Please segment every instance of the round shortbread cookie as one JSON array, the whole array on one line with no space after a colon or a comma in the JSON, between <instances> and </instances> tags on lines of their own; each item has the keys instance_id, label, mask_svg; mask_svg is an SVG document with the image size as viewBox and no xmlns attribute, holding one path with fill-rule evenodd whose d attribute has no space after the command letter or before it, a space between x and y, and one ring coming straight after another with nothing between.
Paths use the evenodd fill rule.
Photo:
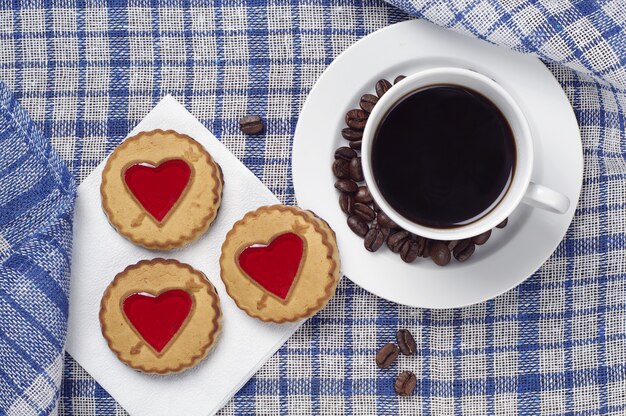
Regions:
<instances>
[{"instance_id":1,"label":"round shortbread cookie","mask_svg":"<svg viewBox=\"0 0 626 416\"><path fill-rule=\"evenodd\" d=\"M220 168L203 146L190 137L173 131L156 130L141 133L127 139L109 156L102 175L101 193L103 209L113 227L122 235L137 244L150 249L168 250L186 245L207 231L217 214L221 200L223 180Z\"/></svg>"},{"instance_id":2,"label":"round shortbread cookie","mask_svg":"<svg viewBox=\"0 0 626 416\"><path fill-rule=\"evenodd\" d=\"M221 312L219 299L215 288L202 273L185 264L175 260L156 259L141 261L119 273L107 288L101 301L100 318L102 333L111 349L121 361L131 367L146 373L166 374L180 372L194 366L207 355L215 343L221 327Z\"/></svg>"},{"instance_id":3,"label":"round shortbread cookie","mask_svg":"<svg viewBox=\"0 0 626 416\"><path fill-rule=\"evenodd\" d=\"M325 306L334 293L340 277L340 260L334 233L327 224L312 213L295 207L275 205L260 208L245 215L229 232L223 245L220 261L222 278L228 293L240 308L250 315L259 319L278 323L295 321L311 316Z\"/></svg>"}]
</instances>

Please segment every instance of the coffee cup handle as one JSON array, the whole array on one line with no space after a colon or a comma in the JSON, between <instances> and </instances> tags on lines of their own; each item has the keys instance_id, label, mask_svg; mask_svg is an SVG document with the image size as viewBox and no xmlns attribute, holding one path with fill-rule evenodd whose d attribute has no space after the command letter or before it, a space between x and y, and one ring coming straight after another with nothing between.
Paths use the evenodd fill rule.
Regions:
<instances>
[{"instance_id":1,"label":"coffee cup handle","mask_svg":"<svg viewBox=\"0 0 626 416\"><path fill-rule=\"evenodd\" d=\"M528 205L546 210L550 212L562 214L568 211L570 201L568 197L560 193L545 186L531 182L530 182L522 201Z\"/></svg>"}]
</instances>

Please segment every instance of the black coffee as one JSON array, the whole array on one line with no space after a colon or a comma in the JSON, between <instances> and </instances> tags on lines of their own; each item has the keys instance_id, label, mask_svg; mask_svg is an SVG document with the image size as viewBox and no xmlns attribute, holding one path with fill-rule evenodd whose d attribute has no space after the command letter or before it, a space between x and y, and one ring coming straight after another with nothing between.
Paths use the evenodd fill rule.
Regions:
<instances>
[{"instance_id":1,"label":"black coffee","mask_svg":"<svg viewBox=\"0 0 626 416\"><path fill-rule=\"evenodd\" d=\"M506 193L515 167L516 152L513 134L505 117L491 101L476 91L456 85L433 85L416 91L402 99L386 114L375 135L371 155L372 169L382 195L396 211L411 221L425 226L439 228L451 228L473 222L488 213Z\"/></svg>"}]
</instances>

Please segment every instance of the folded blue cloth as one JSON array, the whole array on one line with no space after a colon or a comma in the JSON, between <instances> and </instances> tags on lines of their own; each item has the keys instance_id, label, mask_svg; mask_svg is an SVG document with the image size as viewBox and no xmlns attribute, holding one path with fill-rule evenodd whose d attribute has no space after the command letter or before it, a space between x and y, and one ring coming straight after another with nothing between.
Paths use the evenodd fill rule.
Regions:
<instances>
[{"instance_id":1,"label":"folded blue cloth","mask_svg":"<svg viewBox=\"0 0 626 416\"><path fill-rule=\"evenodd\" d=\"M60 393L59 387L63 371L64 349L68 312L69 279L72 235L72 216L75 194L75 182L67 168L54 151L48 138L44 137L4 84L0 83L0 414L26 415L51 412L56 406Z\"/></svg>"},{"instance_id":2,"label":"folded blue cloth","mask_svg":"<svg viewBox=\"0 0 626 416\"><path fill-rule=\"evenodd\" d=\"M113 399L70 359L66 365L64 387L60 387L63 342L65 336L73 181L51 150L49 140L55 138L76 179L90 172L165 93L173 93L287 203L295 202L289 172L290 141L301 104L313 81L340 51L371 31L406 18L405 12L467 34L543 58L569 96L581 127L586 167L582 197L571 229L552 259L525 283L501 297L476 306L452 311L417 310L385 302L344 280L326 311L310 320L238 394L225 411L232 413L479 414L626 414L626 359L626 195L623 184L626 179L626 17L624 1L517 0L390 0L398 9L376 0L263 0L206 2L172 0L165 2L97 2L84 9L82 2L0 3L0 76L33 113L49 137L43 138L3 86L1 90L0 149L0 413L23 414L51 413L62 390L61 414L110 414L120 410ZM417 356L403 362L419 376L415 397L398 399L391 387L396 371L376 371L371 363L375 349L392 339L398 326L414 329L418 344ZM247 113L265 116L268 136L245 138L238 132L237 119Z\"/></svg>"},{"instance_id":3,"label":"folded blue cloth","mask_svg":"<svg viewBox=\"0 0 626 416\"><path fill-rule=\"evenodd\" d=\"M604 83L611 84L619 89L626 89L626 4L619 0L580 1L560 0L520 0L513 2L494 0L479 0L467 1L455 0L443 2L419 0L388 0L388 2L414 16L427 19L437 24L520 52L533 54L553 64L563 65Z\"/></svg>"}]
</instances>

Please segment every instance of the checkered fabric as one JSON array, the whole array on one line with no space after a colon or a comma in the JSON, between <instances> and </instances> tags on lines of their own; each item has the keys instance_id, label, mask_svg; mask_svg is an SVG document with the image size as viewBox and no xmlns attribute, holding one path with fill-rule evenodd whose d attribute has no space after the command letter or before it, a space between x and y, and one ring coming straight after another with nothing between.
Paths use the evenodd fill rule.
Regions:
<instances>
[{"instance_id":1,"label":"checkered fabric","mask_svg":"<svg viewBox=\"0 0 626 416\"><path fill-rule=\"evenodd\" d=\"M626 6L622 0L590 2L559 0L446 0L396 0L396 5L413 14L466 33L543 56L571 100L581 127L585 161L584 187L576 216L562 244L546 264L522 285L488 302L462 309L439 311L408 308L384 301L343 280L329 306L307 322L223 409L222 414L380 414L442 415L452 414L591 415L626 414L626 160L625 115ZM315 80L338 53L371 31L408 17L401 11L376 0L232 0L209 2L98 2L0 3L0 76L49 139L79 182L104 158L165 93L172 93L271 189L284 203L295 203L290 173L290 148L299 110ZM82 369L67 356L59 406L60 414L87 415L125 414L122 408ZM377 370L373 360L376 349L392 339L400 326L412 330L419 346L415 357L403 357L389 370ZM261 137L244 137L238 130L238 119L245 114L261 114L267 122L267 133ZM419 377L416 393L410 398L397 398L392 387L396 373L409 369ZM0 343L0 370L4 371L4 347Z\"/></svg>"},{"instance_id":2,"label":"checkered fabric","mask_svg":"<svg viewBox=\"0 0 626 416\"><path fill-rule=\"evenodd\" d=\"M5 86L0 84L0 199L0 410L12 415L50 413L56 406L62 374L65 338L67 325L73 206L75 195L75 183L69 172L53 150L51 144L41 133Z\"/></svg>"}]
</instances>

